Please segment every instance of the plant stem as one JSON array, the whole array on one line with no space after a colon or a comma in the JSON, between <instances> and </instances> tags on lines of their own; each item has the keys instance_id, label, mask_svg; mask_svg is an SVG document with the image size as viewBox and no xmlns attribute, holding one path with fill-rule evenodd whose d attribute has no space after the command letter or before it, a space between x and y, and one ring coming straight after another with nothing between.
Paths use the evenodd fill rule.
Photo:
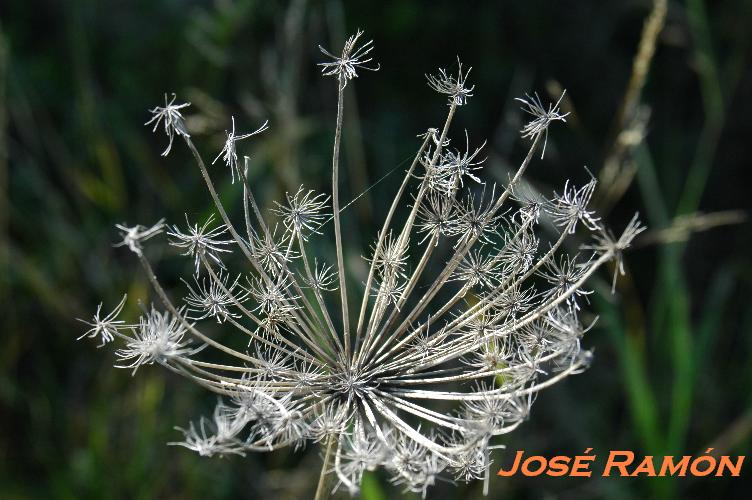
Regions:
<instances>
[{"instance_id":1,"label":"plant stem","mask_svg":"<svg viewBox=\"0 0 752 500\"><path fill-rule=\"evenodd\" d=\"M339 165L340 143L342 129L344 86L340 81L338 88L338 101L337 116L333 154L332 183L332 198L335 232L335 243L337 255L338 273L341 296L343 323L343 331L345 355L346 359L349 359L350 353L349 311L348 310L347 293L343 252L341 235L339 197L338 189L339 179Z\"/></svg>"},{"instance_id":2,"label":"plant stem","mask_svg":"<svg viewBox=\"0 0 752 500\"><path fill-rule=\"evenodd\" d=\"M328 497L328 493L325 493L327 480L327 471L331 457L332 451L334 447L334 436L330 436L328 439L324 458L315 495L315 500L323 500Z\"/></svg>"}]
</instances>

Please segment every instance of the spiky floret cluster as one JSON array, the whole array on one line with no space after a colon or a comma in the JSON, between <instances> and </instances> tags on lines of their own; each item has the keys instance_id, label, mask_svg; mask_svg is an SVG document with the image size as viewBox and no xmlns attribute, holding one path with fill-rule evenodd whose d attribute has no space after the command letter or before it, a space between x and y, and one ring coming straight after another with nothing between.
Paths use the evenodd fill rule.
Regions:
<instances>
[{"instance_id":1,"label":"spiky floret cluster","mask_svg":"<svg viewBox=\"0 0 752 500\"><path fill-rule=\"evenodd\" d=\"M185 140L207 185L222 222L168 227L169 243L193 260L194 279L181 306L161 287L143 250L143 243L167 228L162 220L152 227L119 225L123 245L135 252L166 311L151 310L135 325L117 319L126 299L103 318L99 308L85 335L104 344L119 338L125 343L116 353L122 366L134 370L144 364L159 363L222 396L212 418L182 429L184 441L177 443L204 456L247 453L320 442L329 449L325 472L335 472L339 485L356 494L364 471L384 466L397 484L422 494L442 474L465 480L488 477L492 449L500 446L499 437L514 430L527 418L538 391L586 368L592 355L580 347L585 330L577 316L588 294L584 283L608 260L623 274L622 252L642 229L635 218L619 238L609 233L588 206L596 181L577 187L567 181L562 194L547 200L522 194L520 182L538 148L542 148L551 122L563 119L556 104L545 108L538 98L522 101L534 120L521 131L533 144L506 186L489 186L479 178L482 161L466 136L464 150L453 150L447 135L457 108L467 103L472 91L459 64L455 76L444 70L428 79L430 87L449 96L449 112L443 127L428 130L396 193L367 259L371 268L358 290L359 313L350 317L346 287L337 185L344 85L370 60L371 42L356 48L360 32L347 42L341 57L323 64L323 74L337 77L339 96L331 196L300 189L275 206L270 215L279 221L273 226L262 213L247 183L248 161L240 168L234 142L257 133L235 135L235 124L220 155L241 182L244 220L234 224L220 201L207 167L185 128L178 104L155 109L153 122L163 120L170 143L176 134ZM334 219L337 265L320 264L309 248L309 240L329 230ZM567 255L564 241L578 229L594 233L594 242L576 255ZM203 333L202 326L217 321L228 336L240 336L248 347L239 349L222 337ZM544 245L537 229L545 218L559 234ZM230 249L246 263L230 271ZM402 216L397 207L409 202L409 210Z\"/></svg>"}]
</instances>

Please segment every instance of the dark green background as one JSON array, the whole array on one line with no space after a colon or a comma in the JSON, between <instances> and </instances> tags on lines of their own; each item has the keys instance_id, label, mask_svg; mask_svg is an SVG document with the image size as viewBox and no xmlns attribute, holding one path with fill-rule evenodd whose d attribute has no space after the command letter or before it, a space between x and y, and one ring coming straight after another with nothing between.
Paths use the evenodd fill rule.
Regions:
<instances>
[{"instance_id":1,"label":"dark green background","mask_svg":"<svg viewBox=\"0 0 752 500\"><path fill-rule=\"evenodd\" d=\"M342 199L348 200L410 156L417 145L415 135L443 120L445 101L426 87L423 74L454 65L457 54L472 68L475 96L460 110L453 131L459 143L466 127L474 143L488 138L486 179L504 181L507 167L522 158L526 144L517 133L523 118L512 98L534 89L547 99L557 86L566 87L576 114L552 128L545 160L535 162L526 178L549 193L566 179L586 180L585 164L597 175L613 140L614 119L626 87L649 1L390 2L142 1L10 1L0 5L0 327L0 498L299 498L312 495L321 462L316 448L229 459L206 459L164 444L178 436L173 427L210 412L214 398L161 369L145 366L133 379L128 371L114 369L111 349L96 350L91 342L74 342L83 327L73 318L90 316L102 299L109 308L125 290L134 298L149 299L147 282L129 252L113 248L115 222L180 221L184 212L202 218L212 209L199 175L180 142L168 158L159 157L166 138L143 127L148 108L162 103L164 91L192 102L189 124L199 147L209 159L219 150L232 112L243 132L270 118L272 131L241 150L254 156L251 181L264 206L301 183L326 190L335 105L335 82L318 76L319 43L337 52L345 36L361 26L374 41L381 71L364 74L348 87ZM713 446L722 454L749 455L752 441L752 280L750 224L740 223L693 233L685 242L644 244L628 255L628 275L613 298L608 293L608 273L601 274L592 308L601 320L584 341L596 351L592 369L540 394L530 420L508 438L509 449L547 455L630 449L641 455L693 455ZM750 208L749 155L752 82L749 53L752 6L749 1L671 1L642 99L652 112L645 142L630 156L638 173L623 197L603 207L609 224L620 229L637 210L654 232L691 213ZM752 464L746 464L741 478L691 478L491 479L492 498L742 498L748 490ZM349 210L345 224L352 255L369 242L398 181L393 174ZM392 498L401 493L378 473L365 478L363 499ZM480 483L456 487L445 483L430 491L430 498L480 498ZM173 287L184 262L171 259L159 264L166 284ZM239 196L226 175L220 187L228 205ZM135 299L125 315L138 314ZM495 453L496 464L512 456Z\"/></svg>"}]
</instances>

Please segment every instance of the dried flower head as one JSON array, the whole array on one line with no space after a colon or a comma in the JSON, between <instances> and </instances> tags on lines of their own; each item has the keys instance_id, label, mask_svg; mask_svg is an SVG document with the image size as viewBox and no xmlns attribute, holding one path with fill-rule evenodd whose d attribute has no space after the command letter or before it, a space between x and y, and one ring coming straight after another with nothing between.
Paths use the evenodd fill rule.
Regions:
<instances>
[{"instance_id":1,"label":"dried flower head","mask_svg":"<svg viewBox=\"0 0 752 500\"><path fill-rule=\"evenodd\" d=\"M120 362L130 362L130 364L115 365L121 368L133 368L134 375L140 366L156 362L168 366L173 359L190 356L199 350L191 347L191 339L184 339L185 335L190 327L184 320L184 310L178 310L176 315L172 315L168 312L161 312L153 308L140 319L139 325L131 328L132 335L123 335L125 346L115 352Z\"/></svg>"},{"instance_id":2,"label":"dried flower head","mask_svg":"<svg viewBox=\"0 0 752 500\"><path fill-rule=\"evenodd\" d=\"M357 48L360 31L347 40L341 56L322 64L324 74L339 78L331 194L317 194L302 187L272 209L284 229L270 225L247 184L244 170L238 169L235 143L259 132L236 136L234 126L220 155L242 182L243 219L233 222L221 202L213 181L189 135L180 132L178 107L155 108L154 113L185 140L214 201L221 223L188 224L187 232L171 225L169 242L193 261L194 279L180 308L158 281L143 245L163 230L163 220L151 227L119 225L123 245L134 251L165 310L152 309L135 326L118 319L125 299L103 318L99 309L82 337L99 338L103 344L120 338L124 346L115 352L121 366L136 370L143 365L158 363L220 396L213 417L181 429L183 441L173 443L207 456L269 451L310 441L323 443L330 458L323 472L336 474L338 487L357 495L364 471L385 468L396 485L423 495L442 475L465 481L488 478L493 451L502 448L504 435L518 428L528 417L538 392L588 367L592 355L580 346L586 329L577 317L589 294L585 284L605 262L615 261L617 271L623 273L623 252L642 228L635 217L619 237L612 235L589 206L596 180L577 188L567 180L562 194L548 200L521 194L520 181L537 150L545 148L550 123L565 120L556 103L546 108L538 97L522 99L524 110L534 116L521 133L532 141L529 152L505 187L483 183L478 148L472 149L466 132L464 151L450 149L449 129L456 111L473 93L460 63L455 77L443 70L428 79L431 87L449 97L449 110L444 127L428 129L391 203L369 252L367 280L354 290L340 223L338 172L344 86L370 61L371 41ZM335 243L336 265L320 265L311 240L319 236ZM575 255L567 254L565 242L577 231L594 233L594 242ZM560 232L550 239L538 227L544 217ZM220 323L219 332L204 334L205 322ZM224 262L232 249L235 259Z\"/></svg>"},{"instance_id":3,"label":"dried flower head","mask_svg":"<svg viewBox=\"0 0 752 500\"><path fill-rule=\"evenodd\" d=\"M216 163L221 157L225 163L231 170L232 182L234 184L236 171L240 179L240 173L238 163L238 157L236 149L236 142L243 140L268 130L268 121L266 121L258 128L252 132L236 136L234 116L231 117L232 125L231 131L226 131L226 139L223 148L211 164Z\"/></svg>"},{"instance_id":4,"label":"dried flower head","mask_svg":"<svg viewBox=\"0 0 752 500\"><path fill-rule=\"evenodd\" d=\"M282 218L284 225L287 230L295 235L299 235L306 241L311 233L321 234L318 230L327 218L326 210L330 197L323 194L317 194L312 190L306 190L301 185L295 194L286 193L286 204L281 204L275 201L277 208L272 211Z\"/></svg>"},{"instance_id":5,"label":"dried flower head","mask_svg":"<svg viewBox=\"0 0 752 500\"><path fill-rule=\"evenodd\" d=\"M566 92L564 91L555 104L549 104L548 109L544 107L537 93L532 96L526 94L525 98L517 98L515 99L523 103L523 110L533 116L533 120L527 123L521 131L523 138L529 138L534 139L543 134L544 136L544 141L541 153L541 158L543 158L547 143L549 125L554 121L561 121L566 122L566 117L569 113L560 114L559 106Z\"/></svg>"},{"instance_id":6,"label":"dried flower head","mask_svg":"<svg viewBox=\"0 0 752 500\"><path fill-rule=\"evenodd\" d=\"M110 342L114 341L116 335L118 335L119 331L130 327L124 321L116 319L121 313L127 299L126 293L121 300L111 312L103 317L100 317L103 303L100 303L94 316L91 322L81 319L77 320L91 327L76 339L79 340L85 337L92 338L100 338L99 348Z\"/></svg>"},{"instance_id":7,"label":"dried flower head","mask_svg":"<svg viewBox=\"0 0 752 500\"><path fill-rule=\"evenodd\" d=\"M184 119L180 110L191 105L190 103L174 104L176 96L173 92L172 99L168 102L167 94L165 94L165 107L158 106L149 111L154 115L144 125L154 124L152 131L156 131L161 122L163 125L165 132L169 139L169 143L165 150L160 155L167 156L171 150L175 134L185 137L190 137L185 125Z\"/></svg>"},{"instance_id":8,"label":"dried flower head","mask_svg":"<svg viewBox=\"0 0 752 500\"><path fill-rule=\"evenodd\" d=\"M242 303L250 296L250 292L246 290L239 284L240 276L229 282L229 275L223 274L220 270L219 276L215 279L202 278L199 282L198 275L194 276L195 287L183 280L188 289L188 294L183 298L188 306L189 319L196 321L211 317L215 318L220 323L224 322L228 317L237 318L243 317L239 314L233 312L229 309L236 304Z\"/></svg>"},{"instance_id":9,"label":"dried flower head","mask_svg":"<svg viewBox=\"0 0 752 500\"><path fill-rule=\"evenodd\" d=\"M372 59L369 55L373 49L373 44L372 40L367 41L359 47L357 47L358 39L363 35L363 31L359 30L355 34L348 38L343 47L341 56L335 56L319 45L320 51L332 59L332 61L317 64L322 67L322 74L326 76L336 76L339 82L340 87L344 88L349 80L358 77L356 69L362 69L370 71L376 71L380 69L380 65L372 66L368 66Z\"/></svg>"},{"instance_id":10,"label":"dried flower head","mask_svg":"<svg viewBox=\"0 0 752 500\"><path fill-rule=\"evenodd\" d=\"M227 246L234 244L234 240L225 240L219 238L227 233L227 229L223 224L211 229L210 228L214 221L214 214L210 215L203 225L199 226L195 224L191 226L186 213L185 217L188 228L187 232L182 232L177 225L173 225L171 229L166 233L170 238L171 245L184 250L183 255L194 257L195 273L199 274L201 267L201 259L208 257L223 268L222 260L218 257L220 253L232 251Z\"/></svg>"},{"instance_id":11,"label":"dried flower head","mask_svg":"<svg viewBox=\"0 0 752 500\"><path fill-rule=\"evenodd\" d=\"M119 229L122 240L114 245L115 247L126 246L133 252L141 255L142 243L161 233L165 226L165 219L161 219L151 227L147 227L142 225L128 226L124 224L116 224L116 228Z\"/></svg>"},{"instance_id":12,"label":"dried flower head","mask_svg":"<svg viewBox=\"0 0 752 500\"><path fill-rule=\"evenodd\" d=\"M463 74L462 64L458 56L457 61L457 75L449 75L446 70L440 68L438 76L430 75L426 75L429 86L436 91L449 96L449 105L461 106L467 104L467 99L473 95L474 85L470 86L466 86L466 81L472 68L468 68Z\"/></svg>"}]
</instances>

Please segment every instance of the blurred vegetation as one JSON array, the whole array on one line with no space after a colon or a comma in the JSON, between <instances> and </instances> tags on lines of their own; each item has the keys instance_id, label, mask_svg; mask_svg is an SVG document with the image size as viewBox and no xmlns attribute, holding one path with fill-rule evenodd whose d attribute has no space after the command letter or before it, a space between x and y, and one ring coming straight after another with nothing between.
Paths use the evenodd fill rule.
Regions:
<instances>
[{"instance_id":1,"label":"blurred vegetation","mask_svg":"<svg viewBox=\"0 0 752 500\"><path fill-rule=\"evenodd\" d=\"M465 128L476 141L489 138L487 175L501 182L524 149L517 132L523 119L512 98L534 89L548 98L566 86L569 125L551 130L546 159L535 164L527 180L548 193L566 178L583 179L583 164L602 180L598 201L611 227L620 228L639 210L651 229L627 259L628 271L612 297L608 272L602 275L592 307L601 319L584 341L597 352L592 369L540 395L530 421L509 437L508 449L546 455L632 449L639 455L695 455L712 446L718 454L749 455L752 442L752 268L748 164L752 85L749 51L752 2L691 0L663 2L640 0L600 2L494 2L182 1L9 0L0 5L0 289L3 341L0 355L0 498L303 498L313 493L320 465L319 449L207 460L164 444L176 437L172 428L211 411L212 397L157 368L141 369L136 377L112 367L112 353L75 340L83 326L73 318L90 316L100 301L115 305L122 291L148 302L150 291L133 258L109 245L115 238L114 223L180 219L184 211L201 216L212 210L202 184L183 147L166 159L159 156L164 140L143 127L147 109L162 102L164 92L173 92L194 103L188 125L207 157L219 148L231 113L247 130L269 117L273 129L254 146L251 180L265 205L300 183L325 190L335 101L333 85L317 76L318 44L339 47L346 34L361 26L374 39L382 69L349 85L344 154L348 200L358 194L414 153L416 135L441 119L445 103L424 85L422 74L452 65L458 53L472 68L475 95L458 116L455 137ZM749 462L744 478L492 478L491 498L662 498L739 497L748 492ZM347 228L352 246L367 244L396 180L389 176L352 207ZM397 498L401 492L377 473L364 480L363 499ZM430 498L480 498L480 485L438 485ZM165 262L163 275L174 284L180 269ZM220 189L229 203L237 194L228 181ZM498 452L495 463L508 463L511 455Z\"/></svg>"}]
</instances>

